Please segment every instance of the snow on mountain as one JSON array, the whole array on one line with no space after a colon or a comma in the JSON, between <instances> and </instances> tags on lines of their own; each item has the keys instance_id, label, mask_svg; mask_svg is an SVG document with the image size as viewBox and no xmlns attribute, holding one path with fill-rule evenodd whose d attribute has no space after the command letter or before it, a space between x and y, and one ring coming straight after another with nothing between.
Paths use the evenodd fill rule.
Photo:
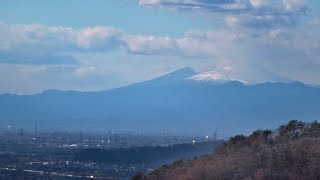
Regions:
<instances>
[{"instance_id":1,"label":"snow on mountain","mask_svg":"<svg viewBox=\"0 0 320 180\"><path fill-rule=\"evenodd\" d=\"M232 67L228 66L224 66L222 67L216 67L208 71L201 73L189 77L187 78L192 80L199 81L206 81L223 82L231 81L235 80L230 77L230 72L232 71Z\"/></svg>"}]
</instances>

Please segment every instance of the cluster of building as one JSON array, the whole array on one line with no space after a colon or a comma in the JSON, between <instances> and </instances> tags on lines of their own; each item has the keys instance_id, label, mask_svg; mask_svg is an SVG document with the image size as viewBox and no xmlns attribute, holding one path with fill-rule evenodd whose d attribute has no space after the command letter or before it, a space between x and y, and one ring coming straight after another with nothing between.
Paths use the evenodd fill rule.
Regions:
<instances>
[{"instance_id":1,"label":"cluster of building","mask_svg":"<svg viewBox=\"0 0 320 180\"><path fill-rule=\"evenodd\" d=\"M91 162L75 161L74 157L76 153L84 149L90 149L97 148L102 149L119 148L123 148L135 146L166 146L172 144L189 143L208 140L209 137L186 137L182 136L148 135L124 133L118 134L110 132L98 134L79 132L41 132L36 129L33 131L26 131L22 129L15 129L9 128L0 130L0 170L5 177L12 175L35 176L42 176L91 177L108 177L127 178L141 172L144 173L151 171L155 164L137 163L138 164L126 163Z\"/></svg>"}]
</instances>

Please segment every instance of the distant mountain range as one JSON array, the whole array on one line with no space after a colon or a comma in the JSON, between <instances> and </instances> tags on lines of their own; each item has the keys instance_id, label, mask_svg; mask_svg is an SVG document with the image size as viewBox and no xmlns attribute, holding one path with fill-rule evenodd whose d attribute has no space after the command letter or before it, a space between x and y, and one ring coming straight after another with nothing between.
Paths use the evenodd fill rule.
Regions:
<instances>
[{"instance_id":1,"label":"distant mountain range","mask_svg":"<svg viewBox=\"0 0 320 180\"><path fill-rule=\"evenodd\" d=\"M183 68L155 79L115 89L97 92L87 92L48 90L42 93L33 95L20 95L4 94L0 95L0 126L5 127L9 125L16 127L32 128L37 121L39 128L48 129L88 130L92 131L101 130L105 131L112 130L124 130L154 133L162 131L180 133L206 133L216 131L226 134L232 134L247 131L258 128L270 128L275 127L291 119L299 119L308 121L320 119L320 88L309 86L299 82L285 83L272 83L268 82L254 85L248 85L238 81L216 81L217 75L210 78L210 76L198 75L190 68ZM204 76L206 80L200 78Z\"/></svg>"}]
</instances>

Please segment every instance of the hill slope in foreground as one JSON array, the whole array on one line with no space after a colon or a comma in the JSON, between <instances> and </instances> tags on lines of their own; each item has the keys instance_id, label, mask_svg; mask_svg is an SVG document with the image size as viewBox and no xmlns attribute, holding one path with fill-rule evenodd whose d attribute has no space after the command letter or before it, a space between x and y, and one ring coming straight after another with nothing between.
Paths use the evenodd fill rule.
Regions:
<instances>
[{"instance_id":1,"label":"hill slope in foreground","mask_svg":"<svg viewBox=\"0 0 320 180\"><path fill-rule=\"evenodd\" d=\"M320 179L320 123L316 122L310 123L304 123L300 121L292 120L288 124L280 126L276 131L264 130L258 130L254 132L249 136L238 135L231 138L215 150L213 154L204 156L190 161L179 161L169 165L165 165L151 173L146 177L134 177L138 179L173 179L177 180L198 179Z\"/></svg>"}]
</instances>

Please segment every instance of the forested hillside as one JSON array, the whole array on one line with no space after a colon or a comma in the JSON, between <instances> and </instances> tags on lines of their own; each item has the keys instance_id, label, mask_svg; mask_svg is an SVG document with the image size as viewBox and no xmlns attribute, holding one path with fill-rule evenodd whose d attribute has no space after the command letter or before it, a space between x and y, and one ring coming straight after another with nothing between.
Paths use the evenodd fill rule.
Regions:
<instances>
[{"instance_id":1,"label":"forested hillside","mask_svg":"<svg viewBox=\"0 0 320 180\"><path fill-rule=\"evenodd\" d=\"M252 133L250 136L238 135L231 138L219 147L215 149L211 155L207 155L191 161L179 161L169 165L165 165L151 173L146 177L137 176L136 179L170 179L174 180L201 179L320 179L320 125L317 121L310 123L306 123L292 119L288 124L284 125L273 131L267 130L258 130Z\"/></svg>"}]
</instances>

